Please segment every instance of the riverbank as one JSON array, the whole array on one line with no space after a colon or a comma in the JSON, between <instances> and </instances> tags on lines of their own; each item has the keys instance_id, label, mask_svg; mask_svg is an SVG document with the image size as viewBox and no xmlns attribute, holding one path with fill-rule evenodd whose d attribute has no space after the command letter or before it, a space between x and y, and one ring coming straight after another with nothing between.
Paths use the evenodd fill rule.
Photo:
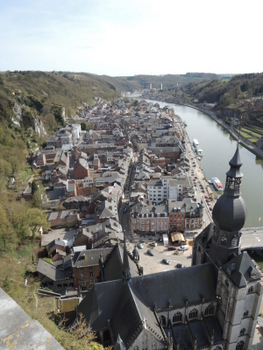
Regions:
<instances>
[{"instance_id":1,"label":"riverbank","mask_svg":"<svg viewBox=\"0 0 263 350\"><path fill-rule=\"evenodd\" d=\"M167 100L163 101L161 97L162 96L158 96L158 101L161 101L165 103L172 103L184 106L198 110L208 115L209 116L224 128L234 139L239 141L241 145L260 158L263 159L263 150L259 148L254 144L245 138L237 132L237 130L231 127L221 119L217 117L215 112L214 112L209 109L201 107L202 106L193 105L189 103L184 103L180 102L180 103L174 101L174 102L169 101L169 102ZM152 100L150 96L146 97L144 96L141 98L145 98L149 100ZM156 96L154 100L156 100L157 98Z\"/></svg>"},{"instance_id":2,"label":"riverbank","mask_svg":"<svg viewBox=\"0 0 263 350\"><path fill-rule=\"evenodd\" d=\"M232 137L240 142L240 144L257 156L262 159L263 159L263 150L261 150L256 146L252 143L240 135L236 130L231 127L221 119L217 117L215 112L212 111L205 108L192 105L188 104L185 104L185 106L198 110L208 115L209 116L219 124L227 131L231 134Z\"/></svg>"}]
</instances>

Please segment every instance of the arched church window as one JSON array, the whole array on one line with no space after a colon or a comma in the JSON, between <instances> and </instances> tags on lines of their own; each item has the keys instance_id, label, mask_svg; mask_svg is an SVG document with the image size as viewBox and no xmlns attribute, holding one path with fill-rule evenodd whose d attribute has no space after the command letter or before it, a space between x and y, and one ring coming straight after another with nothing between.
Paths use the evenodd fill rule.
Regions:
<instances>
[{"instance_id":1,"label":"arched church window","mask_svg":"<svg viewBox=\"0 0 263 350\"><path fill-rule=\"evenodd\" d=\"M189 314L189 319L193 319L198 317L198 310L196 309L192 309Z\"/></svg>"},{"instance_id":2,"label":"arched church window","mask_svg":"<svg viewBox=\"0 0 263 350\"><path fill-rule=\"evenodd\" d=\"M210 304L210 306L209 304L205 310L205 313L204 313L206 316L211 315L215 314L214 313L214 308L213 304Z\"/></svg>"},{"instance_id":3,"label":"arched church window","mask_svg":"<svg viewBox=\"0 0 263 350\"><path fill-rule=\"evenodd\" d=\"M183 322L182 321L182 313L178 312L173 316L173 323Z\"/></svg>"},{"instance_id":4,"label":"arched church window","mask_svg":"<svg viewBox=\"0 0 263 350\"><path fill-rule=\"evenodd\" d=\"M162 326L166 326L166 320L165 316L161 315L160 318L160 322Z\"/></svg>"},{"instance_id":5,"label":"arched church window","mask_svg":"<svg viewBox=\"0 0 263 350\"><path fill-rule=\"evenodd\" d=\"M237 350L244 350L244 343L245 342L241 341L237 344L236 349Z\"/></svg>"}]
</instances>

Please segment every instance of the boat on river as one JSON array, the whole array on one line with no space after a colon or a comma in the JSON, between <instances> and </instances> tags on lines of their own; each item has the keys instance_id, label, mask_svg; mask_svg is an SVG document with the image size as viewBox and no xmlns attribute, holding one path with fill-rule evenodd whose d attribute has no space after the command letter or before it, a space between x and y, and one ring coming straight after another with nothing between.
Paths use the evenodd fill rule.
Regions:
<instances>
[{"instance_id":1,"label":"boat on river","mask_svg":"<svg viewBox=\"0 0 263 350\"><path fill-rule=\"evenodd\" d=\"M199 146L199 141L198 140L194 138L193 141L193 145L196 149L197 146Z\"/></svg>"},{"instance_id":2,"label":"boat on river","mask_svg":"<svg viewBox=\"0 0 263 350\"><path fill-rule=\"evenodd\" d=\"M223 187L221 181L216 177L212 177L211 181L213 185L217 191L223 191Z\"/></svg>"},{"instance_id":3,"label":"boat on river","mask_svg":"<svg viewBox=\"0 0 263 350\"><path fill-rule=\"evenodd\" d=\"M202 157L203 155L203 151L200 147L199 145L199 141L195 138L193 140L193 145L195 153L196 151L197 156Z\"/></svg>"}]
</instances>

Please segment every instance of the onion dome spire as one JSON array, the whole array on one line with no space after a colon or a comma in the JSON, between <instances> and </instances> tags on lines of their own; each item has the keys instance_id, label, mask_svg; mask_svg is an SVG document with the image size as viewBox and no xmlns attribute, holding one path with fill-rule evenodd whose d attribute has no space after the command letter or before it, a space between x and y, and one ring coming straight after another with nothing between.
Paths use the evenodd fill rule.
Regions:
<instances>
[{"instance_id":1,"label":"onion dome spire","mask_svg":"<svg viewBox=\"0 0 263 350\"><path fill-rule=\"evenodd\" d=\"M230 170L226 174L226 182L224 192L217 201L214 207L212 215L215 225L220 229L228 232L232 232L239 231L243 226L245 222L246 216L246 206L244 201L241 195L240 189L241 181L243 175L240 170L242 163L240 159L239 148L239 144L238 142L236 151L233 157L229 162Z\"/></svg>"}]
</instances>

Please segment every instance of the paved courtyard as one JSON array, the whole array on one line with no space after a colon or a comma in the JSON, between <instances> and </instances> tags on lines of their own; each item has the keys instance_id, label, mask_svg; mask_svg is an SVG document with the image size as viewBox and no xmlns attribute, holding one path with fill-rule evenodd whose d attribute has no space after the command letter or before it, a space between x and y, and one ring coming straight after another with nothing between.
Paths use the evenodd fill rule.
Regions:
<instances>
[{"instance_id":1,"label":"paved courtyard","mask_svg":"<svg viewBox=\"0 0 263 350\"><path fill-rule=\"evenodd\" d=\"M192 248L190 245L188 250L184 252L180 252L177 256L174 251L169 249L162 244L164 243L158 243L156 247L151 247L149 243L153 242L149 240L145 240L142 244L144 248L138 249L140 256L140 260L139 265L143 267L143 275L149 274L175 269L176 264L179 263L185 266L191 266L191 260ZM132 253L134 247L134 243L129 242L127 245L128 250ZM162 263L162 259L166 258L171 263L168 265ZM155 256L150 256L147 252L148 248L152 250Z\"/></svg>"}]
</instances>

